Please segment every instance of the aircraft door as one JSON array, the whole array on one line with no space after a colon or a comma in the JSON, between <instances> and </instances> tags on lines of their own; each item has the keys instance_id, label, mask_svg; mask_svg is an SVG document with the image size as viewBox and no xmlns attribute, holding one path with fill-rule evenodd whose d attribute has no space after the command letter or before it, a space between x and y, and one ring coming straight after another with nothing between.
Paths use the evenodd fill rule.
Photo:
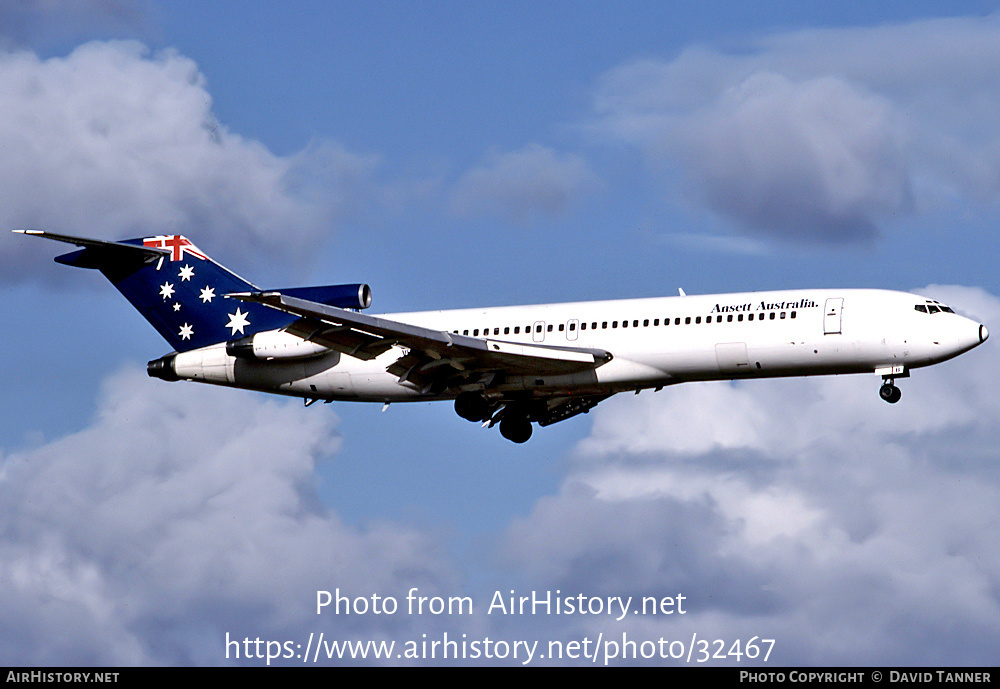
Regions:
<instances>
[{"instance_id":1,"label":"aircraft door","mask_svg":"<svg viewBox=\"0 0 1000 689\"><path fill-rule=\"evenodd\" d=\"M824 334L842 334L842 318L843 298L828 298L825 303L824 322Z\"/></svg>"},{"instance_id":2,"label":"aircraft door","mask_svg":"<svg viewBox=\"0 0 1000 689\"><path fill-rule=\"evenodd\" d=\"M566 326L566 334L567 340L574 341L578 339L579 320L573 319L569 320Z\"/></svg>"},{"instance_id":3,"label":"aircraft door","mask_svg":"<svg viewBox=\"0 0 1000 689\"><path fill-rule=\"evenodd\" d=\"M532 336L534 342L543 342L545 335L545 321L536 321L533 326Z\"/></svg>"}]
</instances>

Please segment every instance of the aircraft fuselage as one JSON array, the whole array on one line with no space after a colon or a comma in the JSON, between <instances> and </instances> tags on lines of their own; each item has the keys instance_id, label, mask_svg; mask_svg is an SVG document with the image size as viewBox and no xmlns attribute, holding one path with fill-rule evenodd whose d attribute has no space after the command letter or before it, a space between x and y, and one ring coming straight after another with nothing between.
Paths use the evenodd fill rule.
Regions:
<instances>
[{"instance_id":1,"label":"aircraft fuselage","mask_svg":"<svg viewBox=\"0 0 1000 689\"><path fill-rule=\"evenodd\" d=\"M386 319L499 342L602 349L613 353L612 359L591 371L551 376L503 376L486 394L597 395L659 387L689 381L883 372L894 377L906 376L909 370L945 361L982 343L988 335L984 326L949 311L917 311L915 307L934 304L913 294L880 290L798 290L552 304L386 314ZM281 361L274 359L255 361L228 356L224 343L177 354L173 366L179 378L326 400L395 402L450 398L457 394L416 390L386 370L407 351L396 346L368 362L335 352Z\"/></svg>"}]
</instances>

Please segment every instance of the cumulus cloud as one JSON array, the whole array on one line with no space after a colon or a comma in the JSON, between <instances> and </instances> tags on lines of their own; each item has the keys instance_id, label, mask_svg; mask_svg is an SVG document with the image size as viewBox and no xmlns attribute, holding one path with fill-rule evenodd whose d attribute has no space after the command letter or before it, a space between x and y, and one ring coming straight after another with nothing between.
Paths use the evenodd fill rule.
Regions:
<instances>
[{"instance_id":1,"label":"cumulus cloud","mask_svg":"<svg viewBox=\"0 0 1000 689\"><path fill-rule=\"evenodd\" d=\"M640 149L653 167L680 165L700 201L748 232L775 238L836 243L870 241L887 218L932 208L947 202L994 203L1000 196L1000 86L985 67L999 60L1000 17L930 20L868 28L810 30L770 36L730 52L704 47L688 49L671 61L644 60L622 66L603 75L595 101L596 130Z\"/></svg>"},{"instance_id":2,"label":"cumulus cloud","mask_svg":"<svg viewBox=\"0 0 1000 689\"><path fill-rule=\"evenodd\" d=\"M581 156L572 154L560 154L550 148L535 144L513 152L491 152L483 163L464 174L456 183L451 193L451 210L458 215L469 216L485 213L498 215L515 222L525 222L536 215L554 215L562 212L582 195L598 187L598 179Z\"/></svg>"},{"instance_id":3,"label":"cumulus cloud","mask_svg":"<svg viewBox=\"0 0 1000 689\"><path fill-rule=\"evenodd\" d=\"M364 529L350 528L321 506L313 488L315 464L336 452L340 444L334 415L311 413L300 406L196 385L163 385L129 369L107 382L93 426L37 448L0 458L0 634L6 641L1 653L6 665L223 663L225 638L293 638L304 642L310 632L326 631L340 638L380 639L407 630L406 618L316 616L315 592L339 586L346 595L403 595L411 584L432 595L454 585L454 576L435 541L405 526L380 522Z\"/></svg>"},{"instance_id":4,"label":"cumulus cloud","mask_svg":"<svg viewBox=\"0 0 1000 689\"><path fill-rule=\"evenodd\" d=\"M298 257L310 255L341 218L371 196L377 158L351 154L334 142L320 141L291 156L277 156L259 142L239 136L214 119L206 83L193 61L170 50L152 55L138 42L95 42L77 48L66 57L43 59L27 51L0 53L0 150L0 228L39 227L59 232L114 239L172 232L188 234L207 250L224 245L229 255L257 255L264 249ZM39 266L43 248L4 232L0 234L0 270L7 280L24 276L27 266Z\"/></svg>"},{"instance_id":5,"label":"cumulus cloud","mask_svg":"<svg viewBox=\"0 0 1000 689\"><path fill-rule=\"evenodd\" d=\"M616 397L595 410L592 434L577 446L574 466L558 494L537 502L531 514L511 524L506 537L505 562L512 570L534 572L535 585L616 595L666 595L683 591L690 598L686 617L629 619L620 627L648 637L746 639L756 635L777 639L771 664L991 664L1000 627L1000 549L994 536L1000 528L1000 467L995 446L1000 430L1000 361L990 342L972 353L929 369L920 369L901 384L905 396L897 406L885 405L876 394L878 379L858 376L685 385L651 395ZM930 287L921 291L991 323L1000 322L1000 299L974 288Z\"/></svg>"}]
</instances>

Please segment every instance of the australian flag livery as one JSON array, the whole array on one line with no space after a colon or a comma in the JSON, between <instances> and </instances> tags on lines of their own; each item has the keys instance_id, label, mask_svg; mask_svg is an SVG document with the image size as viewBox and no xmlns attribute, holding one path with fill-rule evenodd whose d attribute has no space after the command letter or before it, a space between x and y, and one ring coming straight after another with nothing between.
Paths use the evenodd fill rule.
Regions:
<instances>
[{"instance_id":1,"label":"australian flag livery","mask_svg":"<svg viewBox=\"0 0 1000 689\"><path fill-rule=\"evenodd\" d=\"M182 235L163 235L112 242L59 235L40 231L24 231L84 247L56 258L57 263L100 270L177 352L185 352L221 342L236 340L260 332L285 328L299 319L295 316L263 305L226 298L229 294L259 292L258 288L214 261ZM366 285L351 285L284 289L282 293L299 296L330 305L357 308L359 292L370 300Z\"/></svg>"},{"instance_id":2,"label":"australian flag livery","mask_svg":"<svg viewBox=\"0 0 1000 689\"><path fill-rule=\"evenodd\" d=\"M56 258L59 263L100 270L176 351L181 352L263 331L284 327L296 320L291 315L260 306L225 298L230 293L258 291L256 287L213 261L182 235L162 235L156 237L132 239L114 243L98 243Z\"/></svg>"}]
</instances>

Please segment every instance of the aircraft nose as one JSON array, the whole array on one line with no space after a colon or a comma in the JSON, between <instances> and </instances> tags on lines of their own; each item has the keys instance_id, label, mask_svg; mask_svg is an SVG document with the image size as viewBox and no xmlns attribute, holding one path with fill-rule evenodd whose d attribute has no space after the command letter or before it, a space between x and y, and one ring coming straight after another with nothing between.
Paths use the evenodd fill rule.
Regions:
<instances>
[{"instance_id":1,"label":"aircraft nose","mask_svg":"<svg viewBox=\"0 0 1000 689\"><path fill-rule=\"evenodd\" d=\"M970 319L966 319L966 322L960 332L959 339L959 346L964 352L979 346L986 341L989 335L988 330L985 325Z\"/></svg>"},{"instance_id":2,"label":"aircraft nose","mask_svg":"<svg viewBox=\"0 0 1000 689\"><path fill-rule=\"evenodd\" d=\"M942 341L942 345L946 340L952 343L949 348L949 358L978 347L985 342L989 334L986 326L974 320L964 317L959 317L958 321L952 321L955 325L951 326L950 337L946 336Z\"/></svg>"}]
</instances>

